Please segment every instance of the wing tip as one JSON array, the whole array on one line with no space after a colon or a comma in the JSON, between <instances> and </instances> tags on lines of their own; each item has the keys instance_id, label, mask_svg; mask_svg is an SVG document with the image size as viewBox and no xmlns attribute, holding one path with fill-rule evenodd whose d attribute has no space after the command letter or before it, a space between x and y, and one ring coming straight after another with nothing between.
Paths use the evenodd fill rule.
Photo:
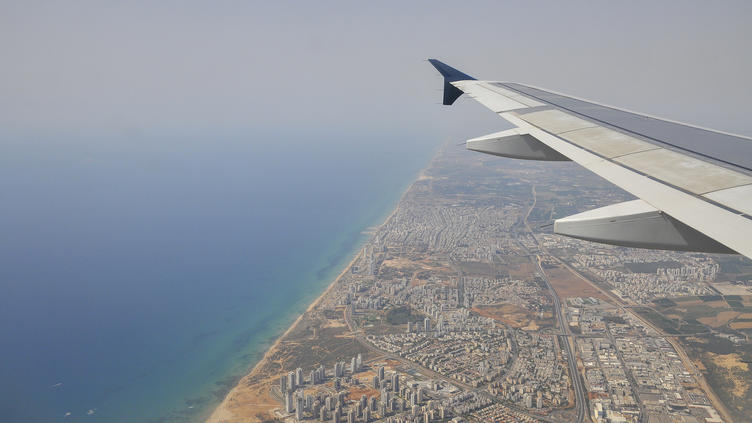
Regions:
<instances>
[{"instance_id":1,"label":"wing tip","mask_svg":"<svg viewBox=\"0 0 752 423\"><path fill-rule=\"evenodd\" d=\"M458 97L464 93L458 88L451 84L453 82L467 80L474 80L476 79L440 61L436 59L430 58L428 60L444 78L444 88L443 105L452 105Z\"/></svg>"},{"instance_id":2,"label":"wing tip","mask_svg":"<svg viewBox=\"0 0 752 423\"><path fill-rule=\"evenodd\" d=\"M428 58L427 60L437 69L442 76L450 82L453 82L463 80L474 80L476 79L434 58Z\"/></svg>"}]
</instances>

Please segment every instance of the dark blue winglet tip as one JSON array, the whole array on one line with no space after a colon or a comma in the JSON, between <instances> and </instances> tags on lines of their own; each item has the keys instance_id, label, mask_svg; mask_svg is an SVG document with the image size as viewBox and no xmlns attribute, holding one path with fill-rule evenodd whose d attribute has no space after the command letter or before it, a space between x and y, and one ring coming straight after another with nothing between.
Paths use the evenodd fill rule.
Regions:
<instances>
[{"instance_id":1,"label":"dark blue winglet tip","mask_svg":"<svg viewBox=\"0 0 752 423\"><path fill-rule=\"evenodd\" d=\"M466 80L474 80L476 79L436 59L427 59L439 72L444 78L444 88L443 105L451 105L463 92L458 88L451 84L451 82Z\"/></svg>"},{"instance_id":2,"label":"dark blue winglet tip","mask_svg":"<svg viewBox=\"0 0 752 423\"><path fill-rule=\"evenodd\" d=\"M444 63L436 59L427 59L440 73L446 79L452 82L463 80L474 80L476 79Z\"/></svg>"}]
</instances>

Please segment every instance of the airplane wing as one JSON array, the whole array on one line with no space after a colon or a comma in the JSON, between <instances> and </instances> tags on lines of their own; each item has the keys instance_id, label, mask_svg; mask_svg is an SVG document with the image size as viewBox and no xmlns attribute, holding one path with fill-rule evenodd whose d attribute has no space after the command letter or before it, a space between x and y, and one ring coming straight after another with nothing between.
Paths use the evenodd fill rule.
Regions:
<instances>
[{"instance_id":1,"label":"airplane wing","mask_svg":"<svg viewBox=\"0 0 752 423\"><path fill-rule=\"evenodd\" d=\"M477 80L435 59L428 59L444 78L444 105L451 105L462 93L466 94L514 125L513 129L467 140L467 149L500 156L539 160L571 160L639 198L555 220L553 232L577 238L617 245L646 248L740 254L752 259L752 139L637 113L518 83Z\"/></svg>"}]
</instances>

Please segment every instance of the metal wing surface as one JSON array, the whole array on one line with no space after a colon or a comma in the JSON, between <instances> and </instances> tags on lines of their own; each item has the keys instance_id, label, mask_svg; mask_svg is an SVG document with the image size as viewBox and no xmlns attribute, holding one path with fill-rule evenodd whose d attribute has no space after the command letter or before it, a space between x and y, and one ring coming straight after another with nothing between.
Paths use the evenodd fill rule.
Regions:
<instances>
[{"instance_id":1,"label":"metal wing surface","mask_svg":"<svg viewBox=\"0 0 752 423\"><path fill-rule=\"evenodd\" d=\"M468 140L467 149L501 156L537 160L572 160L641 199L592 210L556 220L553 232L578 238L618 245L649 248L730 253L736 252L752 258L752 139L632 112L518 83L477 80L435 59L428 59L445 78L444 104L451 105L463 92L514 125L513 129Z\"/></svg>"}]
</instances>

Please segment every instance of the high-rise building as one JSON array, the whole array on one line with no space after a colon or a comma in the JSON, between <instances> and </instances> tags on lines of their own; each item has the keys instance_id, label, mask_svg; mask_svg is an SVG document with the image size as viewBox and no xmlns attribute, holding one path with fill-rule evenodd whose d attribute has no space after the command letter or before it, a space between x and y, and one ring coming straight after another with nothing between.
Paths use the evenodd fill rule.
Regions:
<instances>
[{"instance_id":1,"label":"high-rise building","mask_svg":"<svg viewBox=\"0 0 752 423\"><path fill-rule=\"evenodd\" d=\"M322 365L320 365L318 369L318 377L319 383L323 383L326 379L326 374L325 367Z\"/></svg>"},{"instance_id":2,"label":"high-rise building","mask_svg":"<svg viewBox=\"0 0 752 423\"><path fill-rule=\"evenodd\" d=\"M345 368L345 362L339 362L335 364L335 377L342 377L344 376Z\"/></svg>"},{"instance_id":3,"label":"high-rise building","mask_svg":"<svg viewBox=\"0 0 752 423\"><path fill-rule=\"evenodd\" d=\"M350 370L352 374L355 374L357 371L357 361L356 357L352 357L351 361Z\"/></svg>"},{"instance_id":4,"label":"high-rise building","mask_svg":"<svg viewBox=\"0 0 752 423\"><path fill-rule=\"evenodd\" d=\"M327 408L325 407L321 407L319 411L319 420L322 422L326 420L326 416Z\"/></svg>"},{"instance_id":5,"label":"high-rise building","mask_svg":"<svg viewBox=\"0 0 752 423\"><path fill-rule=\"evenodd\" d=\"M297 398L295 412L296 420L301 421L303 420L304 400L301 396L298 396Z\"/></svg>"},{"instance_id":6,"label":"high-rise building","mask_svg":"<svg viewBox=\"0 0 752 423\"><path fill-rule=\"evenodd\" d=\"M325 408L329 410L333 410L334 408L334 403L331 396L327 396L325 399Z\"/></svg>"},{"instance_id":7,"label":"high-rise building","mask_svg":"<svg viewBox=\"0 0 752 423\"><path fill-rule=\"evenodd\" d=\"M395 392L399 392L399 375L395 372L392 376L392 390Z\"/></svg>"},{"instance_id":8,"label":"high-rise building","mask_svg":"<svg viewBox=\"0 0 752 423\"><path fill-rule=\"evenodd\" d=\"M418 404L422 404L423 402L423 394L424 392L422 387L420 388L418 388L416 396L417 398L417 402Z\"/></svg>"},{"instance_id":9,"label":"high-rise building","mask_svg":"<svg viewBox=\"0 0 752 423\"><path fill-rule=\"evenodd\" d=\"M296 386L295 379L295 373L291 371L289 373L288 371L287 380L288 378L287 385L289 390L294 390Z\"/></svg>"},{"instance_id":10,"label":"high-rise building","mask_svg":"<svg viewBox=\"0 0 752 423\"><path fill-rule=\"evenodd\" d=\"M280 388L282 393L286 392L287 390L287 377L284 375L283 374L280 378Z\"/></svg>"},{"instance_id":11,"label":"high-rise building","mask_svg":"<svg viewBox=\"0 0 752 423\"><path fill-rule=\"evenodd\" d=\"M407 324L407 333L411 333L412 331L412 322L408 321Z\"/></svg>"},{"instance_id":12,"label":"high-rise building","mask_svg":"<svg viewBox=\"0 0 752 423\"><path fill-rule=\"evenodd\" d=\"M359 353L358 352L356 362L358 372L359 371L362 369L362 355Z\"/></svg>"},{"instance_id":13,"label":"high-rise building","mask_svg":"<svg viewBox=\"0 0 752 423\"><path fill-rule=\"evenodd\" d=\"M303 386L304 384L303 376L303 372L302 368L297 368L295 372L296 382L296 386Z\"/></svg>"},{"instance_id":14,"label":"high-rise building","mask_svg":"<svg viewBox=\"0 0 752 423\"><path fill-rule=\"evenodd\" d=\"M430 332L431 328L431 322L429 318L427 316L424 320L424 331L426 332Z\"/></svg>"},{"instance_id":15,"label":"high-rise building","mask_svg":"<svg viewBox=\"0 0 752 423\"><path fill-rule=\"evenodd\" d=\"M378 377L379 381L383 381L385 376L385 370L384 366L379 366L378 369Z\"/></svg>"},{"instance_id":16,"label":"high-rise building","mask_svg":"<svg viewBox=\"0 0 752 423\"><path fill-rule=\"evenodd\" d=\"M311 406L307 407L311 410L312 414L312 418L314 418L314 419L318 416L319 416L320 409L323 408L322 405L321 401L319 399L315 399Z\"/></svg>"},{"instance_id":17,"label":"high-rise building","mask_svg":"<svg viewBox=\"0 0 752 423\"><path fill-rule=\"evenodd\" d=\"M287 391L285 394L285 411L288 413L292 413L294 408L293 399L293 395L291 391Z\"/></svg>"},{"instance_id":18,"label":"high-rise building","mask_svg":"<svg viewBox=\"0 0 752 423\"><path fill-rule=\"evenodd\" d=\"M374 375L372 379L372 388L377 389L379 388L379 379L377 375Z\"/></svg>"},{"instance_id":19,"label":"high-rise building","mask_svg":"<svg viewBox=\"0 0 752 423\"><path fill-rule=\"evenodd\" d=\"M523 398L524 398L525 407L530 408L532 408L532 396L528 393L526 394L525 394Z\"/></svg>"}]
</instances>

